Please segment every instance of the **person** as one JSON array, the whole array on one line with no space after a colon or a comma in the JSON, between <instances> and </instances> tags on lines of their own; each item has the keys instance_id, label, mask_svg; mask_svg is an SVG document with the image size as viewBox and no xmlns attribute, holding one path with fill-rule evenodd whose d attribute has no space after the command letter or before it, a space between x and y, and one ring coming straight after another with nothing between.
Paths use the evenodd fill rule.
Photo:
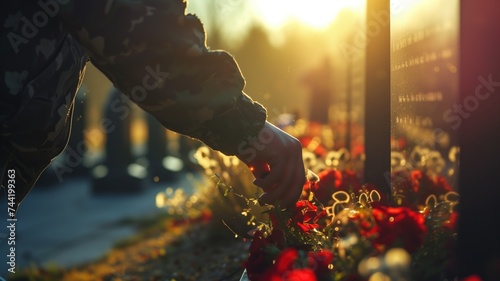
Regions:
<instances>
[{"instance_id":1,"label":"person","mask_svg":"<svg viewBox=\"0 0 500 281\"><path fill-rule=\"evenodd\" d=\"M154 116L164 127L199 140L211 147L228 155L234 155L251 167L256 179L254 183L265 191L259 200L263 204L293 205L299 198L305 178L300 142L266 121L266 109L243 92L245 81L234 58L226 52L209 50L206 44L205 32L201 22L195 15L185 13L187 2L180 0L144 0L140 1L114 0L43 0L35 1L3 0L0 6L3 21L0 51L2 59L0 65L2 75L0 113L0 167L3 186L7 186L7 171L15 173L15 193L16 209L34 185L39 176L55 156L62 152L69 138L74 98L85 71L86 61L91 61L115 86L143 109Z\"/></svg>"}]
</instances>

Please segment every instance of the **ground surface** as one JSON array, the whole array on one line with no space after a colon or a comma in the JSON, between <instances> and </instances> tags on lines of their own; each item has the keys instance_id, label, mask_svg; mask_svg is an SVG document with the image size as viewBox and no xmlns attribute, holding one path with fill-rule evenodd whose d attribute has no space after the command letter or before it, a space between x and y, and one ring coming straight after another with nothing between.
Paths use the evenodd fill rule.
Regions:
<instances>
[{"instance_id":1,"label":"ground surface","mask_svg":"<svg viewBox=\"0 0 500 281\"><path fill-rule=\"evenodd\" d=\"M162 280L177 281L189 280L204 281L236 281L240 279L243 270L241 265L247 255L248 243L227 234L225 229L213 229L209 223L195 223L185 224L169 220L161 223L160 227L156 227L143 233L109 252L105 257L85 265L63 270L37 269L29 270L21 274L16 274L12 280L49 280L82 281L158 281Z\"/></svg>"},{"instance_id":2,"label":"ground surface","mask_svg":"<svg viewBox=\"0 0 500 281\"><path fill-rule=\"evenodd\" d=\"M167 185L151 186L144 192L136 194L119 196L94 196L91 191L91 185L87 179L69 180L47 187L40 187L29 195L19 212L16 233L16 254L18 263L15 274L6 275L5 261L0 264L0 277L7 277L7 280L52 281L104 281L199 280L238 280L242 272L241 263L246 258L248 243L234 237L232 233L220 223L216 223L205 220L187 222L169 217L165 209L158 209L155 205L156 194L165 190L165 186L185 189L197 184L186 176L177 182ZM0 231L0 240L5 239L5 231ZM0 260L5 259L5 255L1 255ZM1 252L6 252L4 248L0 248ZM4 247L7 243L0 243Z\"/></svg>"}]
</instances>

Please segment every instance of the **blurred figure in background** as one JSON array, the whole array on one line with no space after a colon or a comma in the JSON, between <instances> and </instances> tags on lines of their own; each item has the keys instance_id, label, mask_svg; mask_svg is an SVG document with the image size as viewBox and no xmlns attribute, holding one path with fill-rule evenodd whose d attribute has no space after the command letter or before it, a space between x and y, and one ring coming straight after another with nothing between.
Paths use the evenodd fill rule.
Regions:
<instances>
[{"instance_id":1,"label":"blurred figure in background","mask_svg":"<svg viewBox=\"0 0 500 281\"><path fill-rule=\"evenodd\" d=\"M331 98L333 90L332 87L332 68L329 57L325 57L321 65L314 69L313 69L306 73L302 79L303 83L310 89L309 104L309 116L308 120L313 123L324 124L330 124L329 115L329 110L331 103Z\"/></svg>"}]
</instances>

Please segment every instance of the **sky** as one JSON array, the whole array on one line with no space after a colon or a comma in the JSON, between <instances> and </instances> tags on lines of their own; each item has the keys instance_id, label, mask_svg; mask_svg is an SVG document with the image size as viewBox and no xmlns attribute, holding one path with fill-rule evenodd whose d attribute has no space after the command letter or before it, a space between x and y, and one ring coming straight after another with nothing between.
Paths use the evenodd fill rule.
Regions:
<instances>
[{"instance_id":1,"label":"sky","mask_svg":"<svg viewBox=\"0 0 500 281\"><path fill-rule=\"evenodd\" d=\"M307 0L309 1L289 0L190 0L188 3L188 12L197 14L205 25L209 33L211 29L215 26L224 34L221 34L235 45L242 41L252 25L257 25L263 27L268 33L273 44L278 45L283 42L281 30L291 23L298 23L303 26L318 30L325 30L335 19L340 11L346 8L359 10L364 8L365 0Z\"/></svg>"}]
</instances>

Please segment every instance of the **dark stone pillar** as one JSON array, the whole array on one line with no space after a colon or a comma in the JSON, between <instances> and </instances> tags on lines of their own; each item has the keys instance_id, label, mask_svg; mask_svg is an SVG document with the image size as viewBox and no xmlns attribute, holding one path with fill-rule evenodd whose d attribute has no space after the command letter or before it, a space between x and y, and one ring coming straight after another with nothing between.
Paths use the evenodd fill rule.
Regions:
<instances>
[{"instance_id":1,"label":"dark stone pillar","mask_svg":"<svg viewBox=\"0 0 500 281\"><path fill-rule=\"evenodd\" d=\"M387 179L390 174L390 61L390 39L389 0L367 0L367 29L374 28L370 25L376 24L380 31L373 36L367 39L370 43L366 50L366 62L365 119L365 146L366 156L364 172L364 181L375 184L381 189L385 189L386 193L390 194L390 185ZM387 23L382 23L378 18L380 14L387 15Z\"/></svg>"},{"instance_id":2,"label":"dark stone pillar","mask_svg":"<svg viewBox=\"0 0 500 281\"><path fill-rule=\"evenodd\" d=\"M310 91L308 101L309 99L309 114L308 121L321 124L329 124L329 108L331 104L332 90L331 84L332 76L332 67L329 58L325 57L321 65L305 74L303 81Z\"/></svg>"},{"instance_id":3,"label":"dark stone pillar","mask_svg":"<svg viewBox=\"0 0 500 281\"><path fill-rule=\"evenodd\" d=\"M175 172L169 170L164 167L164 163L165 157L167 157L169 153L168 152L166 136L166 130L155 118L148 114L147 117L148 129L147 152L147 159L149 163L148 170L148 181L162 182L166 182L171 181L175 178Z\"/></svg>"},{"instance_id":4,"label":"dark stone pillar","mask_svg":"<svg viewBox=\"0 0 500 281\"><path fill-rule=\"evenodd\" d=\"M102 130L106 134L105 155L105 159L104 163L93 168L93 193L122 193L137 192L142 190L145 175L139 175L146 170L136 171L144 168L135 162L132 153L131 135L130 134L132 117L130 113L131 102L126 98L121 96L123 94L114 88L110 93L108 101L105 105L105 114L101 122ZM122 107L128 107L129 111L121 111Z\"/></svg>"},{"instance_id":5,"label":"dark stone pillar","mask_svg":"<svg viewBox=\"0 0 500 281\"><path fill-rule=\"evenodd\" d=\"M460 10L461 29L460 38L460 99L458 104L462 106L463 112L456 115L459 132L461 147L461 155L459 181L460 203L460 210L458 249L459 253L458 266L460 278L475 274L480 275L484 281L499 280L500 274L500 136L500 2L493 0L478 1L470 0L462 0Z\"/></svg>"}]
</instances>

